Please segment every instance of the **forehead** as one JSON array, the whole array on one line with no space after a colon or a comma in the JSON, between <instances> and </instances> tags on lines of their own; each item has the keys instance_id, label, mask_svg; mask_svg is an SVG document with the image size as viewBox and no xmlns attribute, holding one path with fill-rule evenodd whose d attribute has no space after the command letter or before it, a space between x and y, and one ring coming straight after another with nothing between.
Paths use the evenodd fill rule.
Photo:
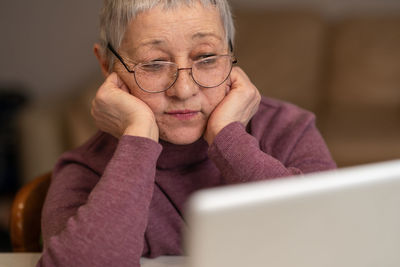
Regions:
<instances>
[{"instance_id":1,"label":"forehead","mask_svg":"<svg viewBox=\"0 0 400 267\"><path fill-rule=\"evenodd\" d=\"M225 42L225 32L222 23L219 11L215 6L211 5L204 6L198 2L192 5L188 5L182 4L173 8L166 9L159 5L137 15L137 17L130 22L125 33L122 44L129 45L130 49L137 49L144 46L153 45L158 45L163 43L170 44L180 44L203 39L207 39L221 42Z\"/></svg>"}]
</instances>

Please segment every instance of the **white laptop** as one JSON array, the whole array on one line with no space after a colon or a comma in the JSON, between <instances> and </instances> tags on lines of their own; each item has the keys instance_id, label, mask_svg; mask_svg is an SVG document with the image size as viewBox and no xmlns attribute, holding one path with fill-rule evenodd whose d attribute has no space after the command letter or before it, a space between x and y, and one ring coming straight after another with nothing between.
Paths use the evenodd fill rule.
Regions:
<instances>
[{"instance_id":1,"label":"white laptop","mask_svg":"<svg viewBox=\"0 0 400 267\"><path fill-rule=\"evenodd\" d=\"M187 218L190 230L185 234L185 247L188 254L185 267L293 267L400 267L400 160L393 161L349 168L284 179L211 189L198 192L191 198L187 214Z\"/></svg>"}]
</instances>

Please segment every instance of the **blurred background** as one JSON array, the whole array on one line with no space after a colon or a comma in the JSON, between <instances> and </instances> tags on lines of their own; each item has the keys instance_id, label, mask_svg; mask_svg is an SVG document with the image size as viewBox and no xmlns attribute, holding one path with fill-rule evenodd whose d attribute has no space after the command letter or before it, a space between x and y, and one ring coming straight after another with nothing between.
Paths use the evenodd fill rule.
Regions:
<instances>
[{"instance_id":1,"label":"blurred background","mask_svg":"<svg viewBox=\"0 0 400 267\"><path fill-rule=\"evenodd\" d=\"M349 166L400 158L400 0L232 0L237 29L235 52L241 66L264 95L292 102L317 114L317 123L339 167ZM0 71L0 251L11 251L8 235L9 206L18 188L40 174L50 171L61 153L80 144L96 131L89 114L90 102L102 79L92 48L98 37L98 14L102 2L98 0L57 0L16 0L0 2L1 57Z\"/></svg>"}]
</instances>

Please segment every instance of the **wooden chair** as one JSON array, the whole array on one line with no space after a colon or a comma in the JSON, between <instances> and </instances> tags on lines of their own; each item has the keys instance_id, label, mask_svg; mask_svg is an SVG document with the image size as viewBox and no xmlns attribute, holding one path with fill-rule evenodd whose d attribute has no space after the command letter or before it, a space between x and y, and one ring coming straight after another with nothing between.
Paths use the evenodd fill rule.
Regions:
<instances>
[{"instance_id":1,"label":"wooden chair","mask_svg":"<svg viewBox=\"0 0 400 267\"><path fill-rule=\"evenodd\" d=\"M12 203L10 221L10 236L13 249L14 252L41 252L41 214L42 208L48 188L50 184L51 177L51 173L47 173L38 177L37 177L32 181L21 188L17 193Z\"/></svg>"}]
</instances>

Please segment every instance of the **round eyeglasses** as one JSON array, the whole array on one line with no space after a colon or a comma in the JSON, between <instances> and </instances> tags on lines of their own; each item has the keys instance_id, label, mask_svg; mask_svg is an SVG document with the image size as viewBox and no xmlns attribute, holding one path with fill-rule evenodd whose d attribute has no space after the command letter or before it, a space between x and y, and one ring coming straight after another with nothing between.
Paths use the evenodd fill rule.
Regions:
<instances>
[{"instance_id":1,"label":"round eyeglasses","mask_svg":"<svg viewBox=\"0 0 400 267\"><path fill-rule=\"evenodd\" d=\"M131 70L122 58L110 44L108 44L108 48L119 60L129 73L133 73L136 82L140 89L149 93L158 93L166 91L174 85L178 78L180 70L190 70L190 75L195 83L204 88L211 88L216 87L224 83L228 78L232 70L233 64L237 64L237 60L231 55L217 55L207 57L194 61L191 68L179 68L176 63L164 61L154 61L136 64Z\"/></svg>"}]
</instances>

